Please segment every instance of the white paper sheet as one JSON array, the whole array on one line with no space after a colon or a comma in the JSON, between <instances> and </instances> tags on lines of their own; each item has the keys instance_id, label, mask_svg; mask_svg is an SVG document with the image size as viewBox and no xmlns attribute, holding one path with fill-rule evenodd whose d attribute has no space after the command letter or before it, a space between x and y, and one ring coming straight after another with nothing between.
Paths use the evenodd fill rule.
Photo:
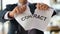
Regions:
<instances>
[{"instance_id":1,"label":"white paper sheet","mask_svg":"<svg viewBox=\"0 0 60 34\"><path fill-rule=\"evenodd\" d=\"M15 16L14 16L17 21L25 30L36 29L43 31L45 31L50 20L53 13L53 10L51 9L45 11L36 9L33 15L32 15L28 6L27 5L27 9L24 13L20 14L15 14Z\"/></svg>"}]
</instances>

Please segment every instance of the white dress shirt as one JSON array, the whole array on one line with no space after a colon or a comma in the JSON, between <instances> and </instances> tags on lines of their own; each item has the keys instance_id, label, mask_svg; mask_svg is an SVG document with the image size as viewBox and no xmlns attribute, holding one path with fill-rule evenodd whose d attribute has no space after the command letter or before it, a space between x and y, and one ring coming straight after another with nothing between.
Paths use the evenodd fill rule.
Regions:
<instances>
[{"instance_id":1,"label":"white dress shirt","mask_svg":"<svg viewBox=\"0 0 60 34\"><path fill-rule=\"evenodd\" d=\"M4 19L6 19L10 20L12 19L8 17L8 13L11 11L7 11L7 12L4 17ZM22 4L20 3L18 3L18 6L22 6ZM27 2L26 5L29 5L29 2Z\"/></svg>"}]
</instances>

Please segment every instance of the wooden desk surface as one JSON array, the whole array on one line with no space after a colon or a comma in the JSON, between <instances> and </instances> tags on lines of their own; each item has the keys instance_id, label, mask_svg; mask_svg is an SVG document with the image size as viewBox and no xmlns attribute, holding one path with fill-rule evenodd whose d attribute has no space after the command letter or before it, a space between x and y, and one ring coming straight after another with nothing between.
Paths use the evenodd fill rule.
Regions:
<instances>
[{"instance_id":1,"label":"wooden desk surface","mask_svg":"<svg viewBox=\"0 0 60 34\"><path fill-rule=\"evenodd\" d=\"M60 28L57 26L49 26L51 27L47 27L47 31L60 31Z\"/></svg>"}]
</instances>

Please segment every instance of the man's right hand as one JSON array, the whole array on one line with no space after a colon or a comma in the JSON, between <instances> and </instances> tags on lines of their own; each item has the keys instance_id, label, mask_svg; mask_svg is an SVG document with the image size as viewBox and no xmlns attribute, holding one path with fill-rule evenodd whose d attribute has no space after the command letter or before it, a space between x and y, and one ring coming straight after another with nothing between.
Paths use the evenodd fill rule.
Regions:
<instances>
[{"instance_id":1,"label":"man's right hand","mask_svg":"<svg viewBox=\"0 0 60 34\"><path fill-rule=\"evenodd\" d=\"M10 15L8 16L13 18L15 13L16 14L20 14L24 12L26 10L26 6L24 5L22 6L18 7L20 6L18 6L13 9L9 14Z\"/></svg>"}]
</instances>

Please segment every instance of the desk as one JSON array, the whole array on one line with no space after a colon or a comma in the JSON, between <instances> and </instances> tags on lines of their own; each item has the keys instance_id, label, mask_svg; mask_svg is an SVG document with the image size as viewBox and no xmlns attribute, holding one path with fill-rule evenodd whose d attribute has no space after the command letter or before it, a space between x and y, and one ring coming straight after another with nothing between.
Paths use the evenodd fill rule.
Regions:
<instances>
[{"instance_id":1,"label":"desk","mask_svg":"<svg viewBox=\"0 0 60 34\"><path fill-rule=\"evenodd\" d=\"M49 26L51 27L47 27L47 31L50 31L50 34L52 34L53 31L55 34L59 34L60 28L57 26Z\"/></svg>"}]
</instances>

